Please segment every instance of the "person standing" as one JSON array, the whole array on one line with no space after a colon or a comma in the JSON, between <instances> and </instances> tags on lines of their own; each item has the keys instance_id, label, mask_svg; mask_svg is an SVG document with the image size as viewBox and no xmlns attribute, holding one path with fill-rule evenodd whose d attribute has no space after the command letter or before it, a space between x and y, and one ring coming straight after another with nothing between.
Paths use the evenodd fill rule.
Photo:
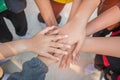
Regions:
<instances>
[{"instance_id":1,"label":"person standing","mask_svg":"<svg viewBox=\"0 0 120 80\"><path fill-rule=\"evenodd\" d=\"M2 0L2 2L0 6L0 8L3 4L5 8L6 7L7 8L1 11L0 12L0 42L7 42L12 40L13 38L12 34L9 30L7 25L4 19L5 18L9 19L12 23L15 29L15 31L18 36L26 36L27 28L28 30L26 16L24 10L26 7L26 0Z\"/></svg>"}]
</instances>

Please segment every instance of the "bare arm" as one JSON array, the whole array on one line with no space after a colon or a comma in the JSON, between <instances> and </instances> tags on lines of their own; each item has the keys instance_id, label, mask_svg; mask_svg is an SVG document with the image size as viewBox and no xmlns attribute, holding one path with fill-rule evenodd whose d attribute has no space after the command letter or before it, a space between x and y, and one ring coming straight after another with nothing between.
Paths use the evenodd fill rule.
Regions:
<instances>
[{"instance_id":1,"label":"bare arm","mask_svg":"<svg viewBox=\"0 0 120 80\"><path fill-rule=\"evenodd\" d=\"M67 24L63 25L64 26L60 28L60 33L58 34L67 34L69 36L68 39L61 40L60 42L65 43L72 44L70 45L77 43L77 45L74 52L72 53L74 54L78 53L79 50L81 46L84 41L84 40L86 33L86 25L88 21L89 18L99 4L100 2L100 0L92 0L94 1L88 0L82 0L80 5L76 12L76 14L74 16Z\"/></svg>"},{"instance_id":2,"label":"bare arm","mask_svg":"<svg viewBox=\"0 0 120 80\"><path fill-rule=\"evenodd\" d=\"M2 59L16 55L19 53L24 52L26 50L26 46L25 45L26 41L24 40L17 40L19 41L14 41L3 43L0 44L0 61Z\"/></svg>"},{"instance_id":3,"label":"bare arm","mask_svg":"<svg viewBox=\"0 0 120 80\"><path fill-rule=\"evenodd\" d=\"M118 6L114 6L108 10L104 12L99 16L90 22L88 23L87 28L87 35L93 34L94 33L98 31L108 27L109 26L119 22L120 20L120 8Z\"/></svg>"},{"instance_id":4,"label":"bare arm","mask_svg":"<svg viewBox=\"0 0 120 80\"><path fill-rule=\"evenodd\" d=\"M68 22L73 18L77 11L80 5L81 1L82 0L73 0L72 6L71 9L68 20Z\"/></svg>"},{"instance_id":5,"label":"bare arm","mask_svg":"<svg viewBox=\"0 0 120 80\"><path fill-rule=\"evenodd\" d=\"M78 22L79 22L82 20L88 21L89 18L97 7L99 5L100 1L101 0L92 0L94 1L86 0L82 0L78 8L77 9L76 14L74 16L72 21L75 20ZM80 24L82 23L78 23ZM79 0L79 2L80 2L80 1Z\"/></svg>"},{"instance_id":6,"label":"bare arm","mask_svg":"<svg viewBox=\"0 0 120 80\"><path fill-rule=\"evenodd\" d=\"M31 38L27 39L13 41L9 42L3 43L0 44L0 59L2 59L12 56L16 55L23 52L33 52L39 55L41 55L45 57L47 57L53 59L58 59L58 58L53 56L50 54L48 53L56 53L61 54L62 52L62 56L64 54L67 54L67 52L63 50L57 49L59 48L63 48L63 47L67 49L68 48L70 48L70 46L65 44L65 45L55 41L65 38L69 37L65 35L48 35L50 36L45 35L47 32L54 29L54 27L49 27L45 29L41 31L37 34Z\"/></svg>"},{"instance_id":7,"label":"bare arm","mask_svg":"<svg viewBox=\"0 0 120 80\"><path fill-rule=\"evenodd\" d=\"M53 10L51 5L50 0L35 0L36 3L40 11L41 15L42 15L44 20L45 20L47 26L50 26L57 25L57 23Z\"/></svg>"},{"instance_id":8,"label":"bare arm","mask_svg":"<svg viewBox=\"0 0 120 80\"><path fill-rule=\"evenodd\" d=\"M70 55L74 56L72 58L72 60L75 60L76 55L79 51L84 42L84 41L86 34L86 25L88 21L89 18L97 7L99 5L100 1L101 0L91 0L93 1L89 0L82 0L76 12L75 13L73 18L71 18L71 20L60 29L60 33L63 34L67 34L69 36L68 39L61 40L61 42L66 43L73 45L73 44L77 44L72 52L73 53L68 53L70 54L67 56L63 56L62 61L61 59L61 64L60 64L61 66L63 62L64 65L64 61L69 63L70 62L66 59L64 58L68 57L67 58L71 57L69 56Z\"/></svg>"},{"instance_id":9,"label":"bare arm","mask_svg":"<svg viewBox=\"0 0 120 80\"><path fill-rule=\"evenodd\" d=\"M84 44L81 49L82 52L86 52L93 53L102 54L111 56L120 57L120 37L108 37L104 38L103 36L103 38L95 37L93 38L88 38L86 39Z\"/></svg>"},{"instance_id":10,"label":"bare arm","mask_svg":"<svg viewBox=\"0 0 120 80\"><path fill-rule=\"evenodd\" d=\"M88 21L89 18L100 2L100 0L96 0L92 1L88 0L83 0L81 3L81 4L77 10L76 13L72 19L66 24L61 27L63 28L60 28L60 34L68 34L69 36L69 38L62 41L65 43L68 42L69 44L73 44L79 41L80 40L82 39L80 38L79 37L80 34L82 36L85 31L86 33L85 29L86 31L86 25Z\"/></svg>"}]
</instances>

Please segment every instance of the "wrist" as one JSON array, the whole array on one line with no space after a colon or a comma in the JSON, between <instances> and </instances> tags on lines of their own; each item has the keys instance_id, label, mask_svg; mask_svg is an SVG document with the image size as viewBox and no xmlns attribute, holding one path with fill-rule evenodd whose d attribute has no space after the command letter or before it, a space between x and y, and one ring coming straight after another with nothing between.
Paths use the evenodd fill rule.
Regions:
<instances>
[{"instance_id":1,"label":"wrist","mask_svg":"<svg viewBox=\"0 0 120 80\"><path fill-rule=\"evenodd\" d=\"M85 28L87 23L87 19L77 18L79 17L75 17L70 21L67 23L71 25L71 26L75 28L76 27L82 29L80 28ZM73 25L74 26L72 26L72 25Z\"/></svg>"},{"instance_id":2,"label":"wrist","mask_svg":"<svg viewBox=\"0 0 120 80\"><path fill-rule=\"evenodd\" d=\"M58 25L55 17L47 17L49 18L45 19L45 22L47 26L53 26L53 25L57 26Z\"/></svg>"},{"instance_id":3,"label":"wrist","mask_svg":"<svg viewBox=\"0 0 120 80\"><path fill-rule=\"evenodd\" d=\"M11 48L15 49L17 53L21 53L27 51L28 51L28 45L27 44L28 40L26 39L22 39L24 40L15 41L11 43L10 42Z\"/></svg>"},{"instance_id":4,"label":"wrist","mask_svg":"<svg viewBox=\"0 0 120 80\"><path fill-rule=\"evenodd\" d=\"M38 59L42 61L46 66L49 66L50 65L44 57L42 57L38 56Z\"/></svg>"}]
</instances>

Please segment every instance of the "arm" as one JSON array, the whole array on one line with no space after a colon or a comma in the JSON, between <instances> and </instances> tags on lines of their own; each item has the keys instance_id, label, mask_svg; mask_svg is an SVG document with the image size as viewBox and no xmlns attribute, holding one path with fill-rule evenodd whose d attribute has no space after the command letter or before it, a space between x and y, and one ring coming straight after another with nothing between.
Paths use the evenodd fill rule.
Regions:
<instances>
[{"instance_id":1,"label":"arm","mask_svg":"<svg viewBox=\"0 0 120 80\"><path fill-rule=\"evenodd\" d=\"M14 41L3 43L0 44L0 61L2 59L16 55L19 53L26 51L26 47L25 47L24 43L26 43L26 40L17 40L19 41Z\"/></svg>"},{"instance_id":2,"label":"arm","mask_svg":"<svg viewBox=\"0 0 120 80\"><path fill-rule=\"evenodd\" d=\"M117 6L114 6L101 14L101 15L96 18L90 22L88 23L87 28L87 35L93 34L94 33L98 31L108 27L109 26L114 24L120 21L120 9L119 5L115 5Z\"/></svg>"},{"instance_id":3,"label":"arm","mask_svg":"<svg viewBox=\"0 0 120 80\"><path fill-rule=\"evenodd\" d=\"M71 21L73 17L77 11L80 5L81 1L82 0L73 0L72 6L71 9L68 20L69 23L70 19Z\"/></svg>"},{"instance_id":4,"label":"arm","mask_svg":"<svg viewBox=\"0 0 120 80\"><path fill-rule=\"evenodd\" d=\"M82 52L96 53L99 54L107 55L111 56L120 57L120 48L119 50L120 44L120 37L109 37L103 38L105 37L101 38L98 37L94 38L96 37L92 38L88 38L86 39L84 44L81 49Z\"/></svg>"},{"instance_id":5,"label":"arm","mask_svg":"<svg viewBox=\"0 0 120 80\"><path fill-rule=\"evenodd\" d=\"M120 57L120 37L87 37L84 42L80 50L79 48L80 53L81 52L85 52L97 54L108 55L109 56ZM73 45L71 50L70 50L70 54L67 55L70 57L64 56L62 57L65 58L61 60L60 67L69 67L70 65L70 63L76 63L76 60L73 60L72 54L71 53L74 49L74 47Z\"/></svg>"},{"instance_id":6,"label":"arm","mask_svg":"<svg viewBox=\"0 0 120 80\"><path fill-rule=\"evenodd\" d=\"M58 34L66 34L70 37L69 38L61 40L60 42L65 43L72 45L76 43L77 43L76 47L73 53L75 56L77 52L78 53L79 50L81 46L84 41L84 40L86 33L86 25L88 21L89 18L98 5L99 5L100 1L101 0L92 0L94 1L88 0L82 0L80 5L77 11L76 10L76 14L74 16L67 24L63 25L64 26L60 28L60 33Z\"/></svg>"},{"instance_id":7,"label":"arm","mask_svg":"<svg viewBox=\"0 0 120 80\"><path fill-rule=\"evenodd\" d=\"M63 50L57 49L60 48L64 48L62 47L66 48L70 48L70 46L69 45L65 45L57 42L55 41L63 38L67 38L69 36L63 35L56 35L58 36L54 35L52 36L48 35L50 36L45 35L47 32L54 29L54 27L51 27L47 28L37 34L31 38L27 39L13 41L9 42L3 43L0 44L0 59L2 59L12 56L16 55L23 52L33 52L40 55L55 59L59 59L49 54L50 53L56 53L60 54L63 53L67 54L67 52Z\"/></svg>"},{"instance_id":8,"label":"arm","mask_svg":"<svg viewBox=\"0 0 120 80\"><path fill-rule=\"evenodd\" d=\"M86 30L85 31L86 25L87 23L89 18L100 2L99 0L89 1L91 0L83 0L81 3L81 4L76 12L76 13L72 19L73 20L70 20L67 24L63 25L60 29L60 33L58 34L65 34L69 35L69 38L63 40L60 42L66 43L67 42L69 44L74 44L79 41L82 40L80 41L84 41L82 39L84 38Z\"/></svg>"},{"instance_id":9,"label":"arm","mask_svg":"<svg viewBox=\"0 0 120 80\"><path fill-rule=\"evenodd\" d=\"M53 10L51 5L50 0L35 0L36 3L39 9L42 16L45 21L47 26L50 26L57 25L57 23Z\"/></svg>"},{"instance_id":10,"label":"arm","mask_svg":"<svg viewBox=\"0 0 120 80\"><path fill-rule=\"evenodd\" d=\"M79 23L82 20L86 22L87 22L90 16L91 16L95 9L96 9L100 2L100 0L93 0L93 1L90 1L90 0L83 0L82 1L80 0L78 1L76 0L73 2L73 5L72 8L74 8L75 9L75 11L72 12L74 13L74 17L73 18L74 20L71 21L72 22L74 21L75 23L79 23L80 25L81 23ZM75 21L77 21L77 22L75 22ZM90 5L88 6L88 5ZM74 21L74 20L76 20ZM78 3L77 2L78 2ZM75 6L76 5L76 6ZM73 9L72 10L73 10ZM76 10L77 10L77 11Z\"/></svg>"}]
</instances>

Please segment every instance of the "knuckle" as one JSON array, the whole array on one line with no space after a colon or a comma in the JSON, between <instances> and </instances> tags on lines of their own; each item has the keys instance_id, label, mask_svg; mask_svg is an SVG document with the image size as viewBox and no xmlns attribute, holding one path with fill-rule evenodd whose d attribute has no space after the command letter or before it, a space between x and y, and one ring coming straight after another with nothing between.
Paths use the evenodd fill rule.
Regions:
<instances>
[{"instance_id":1,"label":"knuckle","mask_svg":"<svg viewBox=\"0 0 120 80\"><path fill-rule=\"evenodd\" d=\"M56 52L56 51L53 47L51 50L52 52Z\"/></svg>"}]
</instances>

